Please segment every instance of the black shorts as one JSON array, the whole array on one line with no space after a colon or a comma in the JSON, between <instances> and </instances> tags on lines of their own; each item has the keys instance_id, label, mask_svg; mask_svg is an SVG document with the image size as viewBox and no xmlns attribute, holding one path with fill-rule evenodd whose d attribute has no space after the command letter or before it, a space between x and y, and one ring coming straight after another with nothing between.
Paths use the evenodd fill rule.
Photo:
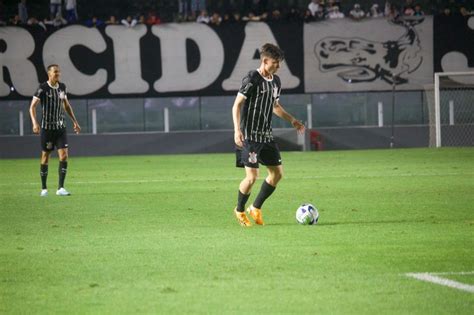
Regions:
<instances>
[{"instance_id":1,"label":"black shorts","mask_svg":"<svg viewBox=\"0 0 474 315\"><path fill-rule=\"evenodd\" d=\"M55 148L60 149L68 148L68 144L66 128L55 130L51 130L41 129L40 136L41 134L41 147L43 151L53 151Z\"/></svg>"},{"instance_id":2,"label":"black shorts","mask_svg":"<svg viewBox=\"0 0 474 315\"><path fill-rule=\"evenodd\" d=\"M242 167L259 168L259 163L266 166L277 166L282 164L281 161L280 151L278 145L274 142L262 143L245 140L242 148L236 148L236 167Z\"/></svg>"}]
</instances>

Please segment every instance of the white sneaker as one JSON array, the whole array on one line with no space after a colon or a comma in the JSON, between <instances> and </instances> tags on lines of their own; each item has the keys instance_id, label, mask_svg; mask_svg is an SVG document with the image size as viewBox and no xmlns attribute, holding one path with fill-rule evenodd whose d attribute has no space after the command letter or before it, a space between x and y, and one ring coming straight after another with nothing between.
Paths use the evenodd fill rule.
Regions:
<instances>
[{"instance_id":1,"label":"white sneaker","mask_svg":"<svg viewBox=\"0 0 474 315\"><path fill-rule=\"evenodd\" d=\"M68 191L63 188L61 188L57 190L56 195L61 196L67 196L71 195Z\"/></svg>"},{"instance_id":2,"label":"white sneaker","mask_svg":"<svg viewBox=\"0 0 474 315\"><path fill-rule=\"evenodd\" d=\"M45 197L48 196L48 193L47 189L42 189L40 195L41 197Z\"/></svg>"}]
</instances>

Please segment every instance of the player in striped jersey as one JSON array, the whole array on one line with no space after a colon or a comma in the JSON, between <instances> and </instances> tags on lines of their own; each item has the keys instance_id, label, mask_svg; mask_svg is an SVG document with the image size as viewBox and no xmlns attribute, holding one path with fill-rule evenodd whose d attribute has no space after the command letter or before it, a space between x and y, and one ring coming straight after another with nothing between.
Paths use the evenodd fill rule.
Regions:
<instances>
[{"instance_id":1,"label":"player in striped jersey","mask_svg":"<svg viewBox=\"0 0 474 315\"><path fill-rule=\"evenodd\" d=\"M72 108L68 100L66 87L64 83L59 82L60 70L58 65L53 64L47 67L48 80L40 85L32 99L30 107L30 113L33 129L33 133L41 135L41 145L42 149L40 173L42 184L41 196L48 196L47 186L48 164L50 155L56 146L58 150L59 162L59 182L56 194L60 196L67 196L71 194L64 188L64 183L67 170L68 148L67 135L64 115L64 111L69 115L73 122L73 128L76 133L79 133L81 129L76 119ZM42 113L41 125L37 123L36 114L36 106L41 103Z\"/></svg>"},{"instance_id":2,"label":"player in striped jersey","mask_svg":"<svg viewBox=\"0 0 474 315\"><path fill-rule=\"evenodd\" d=\"M283 169L279 149L273 138L271 123L273 113L291 123L299 133L304 133L305 126L285 110L279 101L281 86L280 78L275 74L284 58L283 52L277 46L267 43L261 48L260 55L261 63L258 69L250 71L243 80L232 109L234 128L234 140L237 147L237 167L245 167L245 177L240 184L239 188L237 205L234 212L241 226L250 226L251 224L244 210L252 188L259 175L259 164L265 165L268 170L268 175L262 185L260 191L252 205L246 209L257 225L264 225L261 208L264 202L273 192L282 177Z\"/></svg>"}]
</instances>

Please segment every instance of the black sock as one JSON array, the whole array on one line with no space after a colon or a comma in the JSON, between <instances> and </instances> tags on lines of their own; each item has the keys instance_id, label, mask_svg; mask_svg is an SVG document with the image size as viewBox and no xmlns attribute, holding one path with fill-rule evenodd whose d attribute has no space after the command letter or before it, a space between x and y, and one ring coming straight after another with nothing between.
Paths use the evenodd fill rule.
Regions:
<instances>
[{"instance_id":1,"label":"black sock","mask_svg":"<svg viewBox=\"0 0 474 315\"><path fill-rule=\"evenodd\" d=\"M67 171L67 161L60 161L59 164L59 170L58 168L59 174L59 184L58 188L62 188L64 187L64 183Z\"/></svg>"},{"instance_id":2,"label":"black sock","mask_svg":"<svg viewBox=\"0 0 474 315\"><path fill-rule=\"evenodd\" d=\"M277 187L272 186L266 182L266 179L262 184L261 189L254 202L253 205L256 208L261 209L262 206L266 199L273 193L276 188Z\"/></svg>"},{"instance_id":3,"label":"black sock","mask_svg":"<svg viewBox=\"0 0 474 315\"><path fill-rule=\"evenodd\" d=\"M42 189L47 189L47 184L48 168L48 164L41 164L40 167L40 173L42 185Z\"/></svg>"},{"instance_id":4,"label":"black sock","mask_svg":"<svg viewBox=\"0 0 474 315\"><path fill-rule=\"evenodd\" d=\"M240 212L244 212L245 208L245 205L248 200L250 196L250 194L246 195L240 192L240 190L239 189L238 198L237 211Z\"/></svg>"}]
</instances>

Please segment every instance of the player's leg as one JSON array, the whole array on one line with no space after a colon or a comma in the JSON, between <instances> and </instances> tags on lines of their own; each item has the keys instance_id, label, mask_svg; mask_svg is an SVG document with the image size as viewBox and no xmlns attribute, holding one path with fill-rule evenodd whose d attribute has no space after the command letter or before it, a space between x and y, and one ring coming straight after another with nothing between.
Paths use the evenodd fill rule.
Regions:
<instances>
[{"instance_id":1,"label":"player's leg","mask_svg":"<svg viewBox=\"0 0 474 315\"><path fill-rule=\"evenodd\" d=\"M40 166L40 174L42 186L42 190L41 191L40 196L44 197L48 195L47 186L48 167L49 159L51 151L42 151L41 155Z\"/></svg>"},{"instance_id":2,"label":"player's leg","mask_svg":"<svg viewBox=\"0 0 474 315\"><path fill-rule=\"evenodd\" d=\"M69 149L66 148L62 149L58 149L59 165L58 171L59 177L58 189L62 188L64 187L64 183L67 171L68 155L68 150Z\"/></svg>"},{"instance_id":3,"label":"player's leg","mask_svg":"<svg viewBox=\"0 0 474 315\"><path fill-rule=\"evenodd\" d=\"M237 211L242 212L245 210L245 205L250 195L251 191L252 188L258 178L259 174L259 169L257 168L245 167L245 177L241 182L239 186L239 194L238 198Z\"/></svg>"},{"instance_id":4,"label":"player's leg","mask_svg":"<svg viewBox=\"0 0 474 315\"><path fill-rule=\"evenodd\" d=\"M252 187L255 183L258 178L259 174L259 169L245 166L245 178L241 182L239 186L238 198L237 205L234 211L237 218L239 222L242 226L250 226L251 224L245 213L245 205L249 198Z\"/></svg>"},{"instance_id":5,"label":"player's leg","mask_svg":"<svg viewBox=\"0 0 474 315\"><path fill-rule=\"evenodd\" d=\"M66 177L68 165L68 149L67 134L65 129L58 131L58 135L56 143L58 149L59 165L58 170L59 176L58 189L56 194L62 196L68 196L71 194L65 190L64 186L64 182Z\"/></svg>"},{"instance_id":6,"label":"player's leg","mask_svg":"<svg viewBox=\"0 0 474 315\"><path fill-rule=\"evenodd\" d=\"M236 166L241 167L245 166L245 178L241 182L239 186L237 205L234 212L239 222L242 226L250 226L251 224L245 213L245 205L249 198L252 187L255 183L259 175L259 170L258 155L262 147L261 144L245 140L242 149L237 151L237 159Z\"/></svg>"},{"instance_id":7,"label":"player's leg","mask_svg":"<svg viewBox=\"0 0 474 315\"><path fill-rule=\"evenodd\" d=\"M42 151L41 155L40 166L40 174L42 185L42 189L40 195L44 197L48 195L47 186L48 167L50 154L53 149L53 142L51 138L51 132L42 128L40 131L40 143Z\"/></svg>"},{"instance_id":8,"label":"player's leg","mask_svg":"<svg viewBox=\"0 0 474 315\"><path fill-rule=\"evenodd\" d=\"M253 203L253 208L261 209L263 204L268 197L274 192L278 183L281 179L283 175L283 168L281 164L276 166L267 166L268 171L268 175L262 184L260 191Z\"/></svg>"},{"instance_id":9,"label":"player's leg","mask_svg":"<svg viewBox=\"0 0 474 315\"><path fill-rule=\"evenodd\" d=\"M66 179L67 169L68 149L66 148L62 148L64 149L58 149L59 164L58 171L59 176L58 189L56 193L58 195L63 196L67 196L71 194L65 190L64 185L65 177Z\"/></svg>"},{"instance_id":10,"label":"player's leg","mask_svg":"<svg viewBox=\"0 0 474 315\"><path fill-rule=\"evenodd\" d=\"M239 190L244 194L250 194L252 188L258 178L259 174L259 169L257 168L245 167L245 177L241 182L239 186Z\"/></svg>"},{"instance_id":11,"label":"player's leg","mask_svg":"<svg viewBox=\"0 0 474 315\"><path fill-rule=\"evenodd\" d=\"M263 204L268 197L274 192L278 183L282 179L283 169L281 164L277 166L267 166L268 170L268 175L262 184L259 192L256 198L251 206L247 210L250 215L254 220L256 224L262 225L264 224L263 219L262 211L261 211Z\"/></svg>"},{"instance_id":12,"label":"player's leg","mask_svg":"<svg viewBox=\"0 0 474 315\"><path fill-rule=\"evenodd\" d=\"M283 168L281 164L281 158L278 146L274 142L265 144L265 145L260 152L260 158L261 162L267 166L268 171L268 175L262 184L259 192L255 200L251 206L246 210L254 220L256 224L263 225L264 223L261 209L265 201L274 191L278 183L281 179L283 174Z\"/></svg>"}]
</instances>

